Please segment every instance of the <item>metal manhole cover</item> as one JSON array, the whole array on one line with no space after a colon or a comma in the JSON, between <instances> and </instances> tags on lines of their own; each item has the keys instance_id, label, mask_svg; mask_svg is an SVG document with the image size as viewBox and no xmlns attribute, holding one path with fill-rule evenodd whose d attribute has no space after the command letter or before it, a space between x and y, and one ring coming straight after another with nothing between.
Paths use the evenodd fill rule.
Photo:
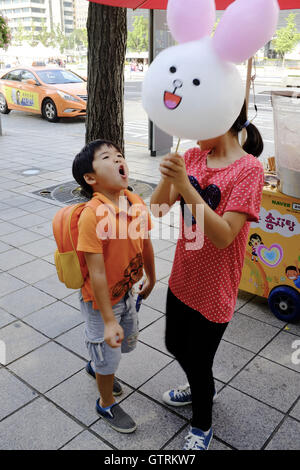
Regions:
<instances>
[{"instance_id":1,"label":"metal manhole cover","mask_svg":"<svg viewBox=\"0 0 300 470\"><path fill-rule=\"evenodd\" d=\"M62 203L69 204L73 204L87 201L87 198L81 195L78 184L73 181L69 182L63 183L57 185L42 189L33 192L33 194L40 196L47 199L56 200ZM132 179L129 179L129 187L142 198L146 199L151 196L156 184L146 182Z\"/></svg>"}]
</instances>

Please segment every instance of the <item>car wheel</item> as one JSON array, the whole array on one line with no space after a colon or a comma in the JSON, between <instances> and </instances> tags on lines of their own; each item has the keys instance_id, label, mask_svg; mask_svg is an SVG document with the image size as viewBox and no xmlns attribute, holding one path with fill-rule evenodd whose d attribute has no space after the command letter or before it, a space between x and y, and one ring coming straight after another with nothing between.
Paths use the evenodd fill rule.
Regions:
<instances>
[{"instance_id":1,"label":"car wheel","mask_svg":"<svg viewBox=\"0 0 300 470\"><path fill-rule=\"evenodd\" d=\"M60 119L57 116L57 111L56 107L54 103L51 99L47 99L43 102L42 109L42 116L47 120L50 122L56 122Z\"/></svg>"},{"instance_id":2,"label":"car wheel","mask_svg":"<svg viewBox=\"0 0 300 470\"><path fill-rule=\"evenodd\" d=\"M8 108L7 103L5 97L1 92L0 94L0 112L3 114L9 114L11 110L9 109Z\"/></svg>"},{"instance_id":3,"label":"car wheel","mask_svg":"<svg viewBox=\"0 0 300 470\"><path fill-rule=\"evenodd\" d=\"M269 296L268 301L270 309L275 316L279 319L285 322L294 322L300 319L300 296L297 291L293 288L288 286L279 286L272 290Z\"/></svg>"}]
</instances>

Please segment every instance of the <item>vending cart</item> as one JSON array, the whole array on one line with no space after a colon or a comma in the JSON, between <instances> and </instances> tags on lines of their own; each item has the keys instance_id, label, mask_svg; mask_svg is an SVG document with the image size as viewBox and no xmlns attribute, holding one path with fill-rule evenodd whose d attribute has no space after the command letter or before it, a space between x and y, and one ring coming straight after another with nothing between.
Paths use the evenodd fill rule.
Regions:
<instances>
[{"instance_id":1,"label":"vending cart","mask_svg":"<svg viewBox=\"0 0 300 470\"><path fill-rule=\"evenodd\" d=\"M259 222L251 224L240 288L245 291L267 298L270 309L276 317L286 322L300 321L300 93L284 92L273 92L272 97L274 115L275 155L276 171L266 173Z\"/></svg>"}]
</instances>

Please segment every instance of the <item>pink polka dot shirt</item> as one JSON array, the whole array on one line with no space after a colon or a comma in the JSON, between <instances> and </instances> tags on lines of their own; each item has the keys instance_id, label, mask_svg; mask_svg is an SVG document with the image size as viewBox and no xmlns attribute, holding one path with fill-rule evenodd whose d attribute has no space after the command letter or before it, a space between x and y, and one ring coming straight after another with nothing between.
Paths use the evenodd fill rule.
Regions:
<instances>
[{"instance_id":1,"label":"pink polka dot shirt","mask_svg":"<svg viewBox=\"0 0 300 470\"><path fill-rule=\"evenodd\" d=\"M208 151L203 152L198 148L194 148L187 151L184 157L190 181L217 214L221 216L227 211L244 213L248 216L245 224L230 246L224 249L217 249L204 234L204 246L198 250L187 250L183 227L183 219L181 215L181 236L178 240L169 286L173 294L186 305L199 312L210 321L218 323L225 323L230 321L233 315L241 276L250 225L252 221L258 221L264 180L264 173L262 164L253 155L246 155L225 168L207 168L207 157Z\"/></svg>"}]
</instances>

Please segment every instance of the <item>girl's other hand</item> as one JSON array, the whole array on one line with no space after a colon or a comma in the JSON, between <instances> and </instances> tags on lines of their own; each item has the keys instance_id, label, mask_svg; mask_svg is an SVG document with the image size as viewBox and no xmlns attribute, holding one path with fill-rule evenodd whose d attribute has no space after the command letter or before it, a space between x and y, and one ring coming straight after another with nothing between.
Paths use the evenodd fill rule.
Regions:
<instances>
[{"instance_id":1,"label":"girl's other hand","mask_svg":"<svg viewBox=\"0 0 300 470\"><path fill-rule=\"evenodd\" d=\"M179 164L183 162L183 161L182 157L178 154L173 153L175 154L169 154L165 156L162 160L160 164L160 168L159 168L163 178L167 178L173 176L174 163L178 163Z\"/></svg>"},{"instance_id":2,"label":"girl's other hand","mask_svg":"<svg viewBox=\"0 0 300 470\"><path fill-rule=\"evenodd\" d=\"M161 173L162 179L166 179L168 176L165 175L164 170L164 164L168 162L169 162L171 157L176 155L177 154L172 154L170 153L163 157L162 161L161 161L159 169Z\"/></svg>"}]
</instances>

